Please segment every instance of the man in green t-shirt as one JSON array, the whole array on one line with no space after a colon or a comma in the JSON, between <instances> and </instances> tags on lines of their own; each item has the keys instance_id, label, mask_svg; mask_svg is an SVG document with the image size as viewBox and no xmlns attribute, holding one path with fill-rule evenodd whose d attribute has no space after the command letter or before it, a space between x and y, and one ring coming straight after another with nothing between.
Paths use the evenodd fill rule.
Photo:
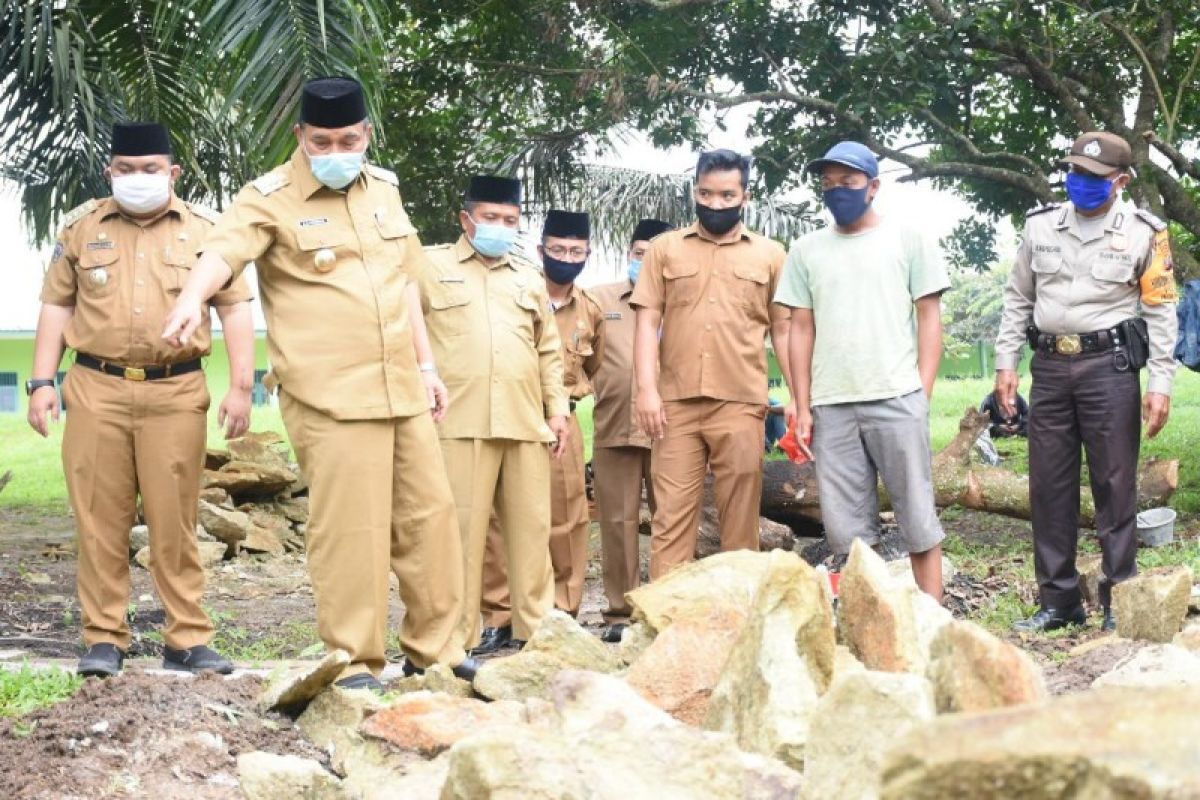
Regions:
<instances>
[{"instance_id":1,"label":"man in green t-shirt","mask_svg":"<svg viewBox=\"0 0 1200 800\"><path fill-rule=\"evenodd\" d=\"M820 174L824 201L836 224L808 234L792 245L774 302L794 308L789 341L797 435L802 441L811 434L826 534L833 552L846 553L857 536L873 546L880 537L877 484L881 476L889 494L918 586L937 600L942 598L941 541L944 537L936 511L931 472L929 403L942 352L940 296L950 285L940 254L917 232L878 215L871 204L880 187L877 158L862 143L841 142L805 169Z\"/></svg>"}]
</instances>

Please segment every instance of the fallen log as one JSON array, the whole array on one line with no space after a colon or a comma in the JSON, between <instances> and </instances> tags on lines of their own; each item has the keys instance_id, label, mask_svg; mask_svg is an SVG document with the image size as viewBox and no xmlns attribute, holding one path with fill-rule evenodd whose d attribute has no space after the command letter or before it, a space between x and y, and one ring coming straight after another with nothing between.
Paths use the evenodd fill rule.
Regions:
<instances>
[{"instance_id":1,"label":"fallen log","mask_svg":"<svg viewBox=\"0 0 1200 800\"><path fill-rule=\"evenodd\" d=\"M933 458L933 475L937 505L941 507L956 506L1022 519L1030 519L1028 477L1000 467L990 467L971 462L970 455L975 442L988 425L988 416L969 407L960 421L959 434ZM762 516L800 530L810 528L820 520L820 497L814 468L811 464L797 465L789 461L766 461L764 467L764 480L760 512ZM1178 460L1149 459L1138 467L1138 505L1140 509L1167 504L1178 486ZM1095 510L1090 488L1083 486L1080 493L1081 527L1095 527ZM881 511L891 507L882 485L880 489Z\"/></svg>"}]
</instances>

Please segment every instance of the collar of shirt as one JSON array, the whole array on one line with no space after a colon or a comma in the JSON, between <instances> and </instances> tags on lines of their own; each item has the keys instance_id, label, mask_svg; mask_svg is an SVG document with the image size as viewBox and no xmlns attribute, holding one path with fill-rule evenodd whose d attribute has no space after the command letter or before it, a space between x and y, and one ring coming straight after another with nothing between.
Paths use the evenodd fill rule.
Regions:
<instances>
[{"instance_id":1,"label":"collar of shirt","mask_svg":"<svg viewBox=\"0 0 1200 800\"><path fill-rule=\"evenodd\" d=\"M562 303L558 303L552 298L549 299L549 307L553 312L557 312L569 306L573 303L580 299L582 290L577 283L572 283L571 288L566 298ZM547 286L547 294L549 294Z\"/></svg>"},{"instance_id":2,"label":"collar of shirt","mask_svg":"<svg viewBox=\"0 0 1200 800\"><path fill-rule=\"evenodd\" d=\"M629 280L626 280L627 286L623 288L619 295L620 299L627 300L631 296L635 286L633 282Z\"/></svg>"},{"instance_id":3,"label":"collar of shirt","mask_svg":"<svg viewBox=\"0 0 1200 800\"><path fill-rule=\"evenodd\" d=\"M161 213L151 218L136 219L124 213L113 197L104 198L100 207L100 219L104 220L115 215L121 216L138 225L147 226L153 224L167 215L173 213L181 218L187 210L186 203L172 192L170 201Z\"/></svg>"},{"instance_id":4,"label":"collar of shirt","mask_svg":"<svg viewBox=\"0 0 1200 800\"><path fill-rule=\"evenodd\" d=\"M343 190L337 191L330 189L316 179L312 172L310 159L302 146L297 146L293 153L291 160L292 168L292 179L304 198L309 199L317 192L323 189L338 194L348 193L356 185L364 185L370 179L364 163L364 167L357 178Z\"/></svg>"},{"instance_id":5,"label":"collar of shirt","mask_svg":"<svg viewBox=\"0 0 1200 800\"><path fill-rule=\"evenodd\" d=\"M748 230L743 223L739 222L737 230L738 234L738 238L719 242L714 240L708 232L702 229L698 221L694 221L693 223L683 229L683 237L686 238L694 236L717 245L722 246L734 244L744 240L750 240L750 235Z\"/></svg>"},{"instance_id":6,"label":"collar of shirt","mask_svg":"<svg viewBox=\"0 0 1200 800\"><path fill-rule=\"evenodd\" d=\"M1059 230L1067 230L1079 240L1085 243L1101 238L1104 234L1114 230L1115 220L1119 214L1126 218L1129 214L1124 202L1119 200L1112 205L1103 219L1103 224L1092 227L1096 234L1085 239L1080 225L1080 218L1073 204L1069 203L1065 204L1055 227ZM1122 229L1127 219L1122 219Z\"/></svg>"},{"instance_id":7,"label":"collar of shirt","mask_svg":"<svg viewBox=\"0 0 1200 800\"><path fill-rule=\"evenodd\" d=\"M477 260L483 265L491 269L504 265L509 267L515 269L509 260L508 255L502 256L490 264L487 264L471 244L464 233L459 237L454 246L454 253L457 260L461 263L469 260L473 258Z\"/></svg>"}]
</instances>

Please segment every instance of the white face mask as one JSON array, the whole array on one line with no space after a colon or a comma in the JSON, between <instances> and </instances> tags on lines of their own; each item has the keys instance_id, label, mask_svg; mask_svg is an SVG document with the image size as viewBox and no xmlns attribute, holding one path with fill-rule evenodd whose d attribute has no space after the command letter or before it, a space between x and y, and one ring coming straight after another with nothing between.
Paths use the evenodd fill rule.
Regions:
<instances>
[{"instance_id":1,"label":"white face mask","mask_svg":"<svg viewBox=\"0 0 1200 800\"><path fill-rule=\"evenodd\" d=\"M112 180L113 197L122 209L134 214L145 214L164 207L170 200L170 177L166 174L135 173L130 175L114 176Z\"/></svg>"}]
</instances>

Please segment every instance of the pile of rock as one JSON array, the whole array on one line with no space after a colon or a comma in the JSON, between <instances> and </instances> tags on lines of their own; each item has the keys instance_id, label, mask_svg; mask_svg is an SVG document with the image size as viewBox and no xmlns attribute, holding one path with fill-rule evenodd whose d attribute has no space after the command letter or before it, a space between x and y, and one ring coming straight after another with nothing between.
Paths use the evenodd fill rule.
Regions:
<instances>
[{"instance_id":1,"label":"pile of rock","mask_svg":"<svg viewBox=\"0 0 1200 800\"><path fill-rule=\"evenodd\" d=\"M288 443L276 432L247 434L229 442L227 451L208 450L202 476L197 531L203 563L207 566L241 555L278 555L303 551L309 513L307 487L296 464L291 462ZM150 562L147 526L136 526L131 533L131 556L141 566L148 567Z\"/></svg>"},{"instance_id":2,"label":"pile of rock","mask_svg":"<svg viewBox=\"0 0 1200 800\"><path fill-rule=\"evenodd\" d=\"M791 553L724 553L692 564L630 594L636 620L617 649L605 647L567 615L552 613L522 652L484 664L472 687L440 667L394 683L386 698L326 686L346 661L336 653L322 666L276 680L263 704L297 708L311 700L297 722L311 739L330 753L331 772L312 762L263 754L244 755L238 764L246 797L567 798L806 798L1078 796L1200 796L1200 686L1182 676L1200 676L1200 628L1191 627L1154 651L1160 662L1129 661L1082 694L1048 699L1040 669L1024 652L973 624L955 620L904 577L895 576L868 546L855 545L842 576L836 605L827 576ZM1177 612L1178 580L1152 574L1126 592ZM1169 670L1176 679L1155 683L1143 676ZM1160 638L1166 623L1144 623Z\"/></svg>"}]
</instances>

